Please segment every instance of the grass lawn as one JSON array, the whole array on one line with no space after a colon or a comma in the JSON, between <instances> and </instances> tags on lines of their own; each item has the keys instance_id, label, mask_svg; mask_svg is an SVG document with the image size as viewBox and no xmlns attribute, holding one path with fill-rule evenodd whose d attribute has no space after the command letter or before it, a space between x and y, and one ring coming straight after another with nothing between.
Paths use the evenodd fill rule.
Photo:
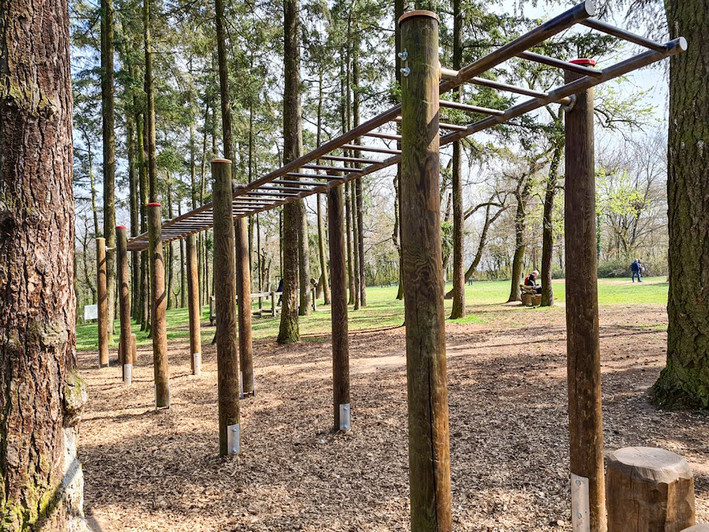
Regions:
<instances>
[{"instance_id":1,"label":"grass lawn","mask_svg":"<svg viewBox=\"0 0 709 532\"><path fill-rule=\"evenodd\" d=\"M599 305L666 305L668 285L665 277L650 277L641 284L634 284L626 279L598 279ZM397 286L385 287L367 287L367 306L355 312L350 306L349 319L349 330L375 329L400 325L403 321L404 303L395 299ZM500 311L499 305L507 301L511 282L507 281L479 281L466 286L466 305L471 313L462 319L453 321L461 323L494 322ZM320 305L316 313L301 318L300 329L302 335L307 335L310 342L330 337L330 319L329 306ZM189 335L187 308L167 310L167 325L168 339L187 339ZM77 350L97 350L97 326L94 322L77 325ZM254 338L276 337L279 319L268 318L253 318L252 325ZM555 301L562 302L566 299L564 280L554 280ZM202 326L202 342L211 342L215 327ZM144 332L139 331L134 323L133 330L137 335L138 345L146 345L151 341ZM539 308L536 312L563 312L562 305L550 308ZM203 310L203 326L209 319L207 306ZM446 299L446 313L450 312L451 301ZM119 329L118 319L114 328ZM119 335L115 335L116 343ZM450 283L445 289L450 289Z\"/></svg>"}]
</instances>

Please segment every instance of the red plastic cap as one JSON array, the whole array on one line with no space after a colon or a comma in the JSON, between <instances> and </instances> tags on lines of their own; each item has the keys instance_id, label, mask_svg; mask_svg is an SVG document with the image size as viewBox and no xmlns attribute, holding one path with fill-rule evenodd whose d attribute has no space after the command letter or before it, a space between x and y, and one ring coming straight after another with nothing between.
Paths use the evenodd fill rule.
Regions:
<instances>
[{"instance_id":1,"label":"red plastic cap","mask_svg":"<svg viewBox=\"0 0 709 532\"><path fill-rule=\"evenodd\" d=\"M594 66L596 65L596 61L592 59L586 58L581 58L570 61L573 64L581 65Z\"/></svg>"},{"instance_id":2,"label":"red plastic cap","mask_svg":"<svg viewBox=\"0 0 709 532\"><path fill-rule=\"evenodd\" d=\"M118 225L117 224L116 229L126 229L126 226L122 225Z\"/></svg>"},{"instance_id":3,"label":"red plastic cap","mask_svg":"<svg viewBox=\"0 0 709 532\"><path fill-rule=\"evenodd\" d=\"M161 205L161 203L157 202L154 202L146 204L146 207L160 207Z\"/></svg>"}]
</instances>

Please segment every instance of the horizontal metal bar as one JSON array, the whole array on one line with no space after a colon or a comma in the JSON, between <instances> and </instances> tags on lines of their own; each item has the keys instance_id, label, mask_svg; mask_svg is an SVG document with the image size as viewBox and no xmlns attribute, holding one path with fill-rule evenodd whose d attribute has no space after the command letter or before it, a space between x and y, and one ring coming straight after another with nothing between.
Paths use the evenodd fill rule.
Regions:
<instances>
[{"instance_id":1,"label":"horizontal metal bar","mask_svg":"<svg viewBox=\"0 0 709 532\"><path fill-rule=\"evenodd\" d=\"M393 154L401 154L400 150L394 150L385 148L381 148L363 145L350 145L348 144L341 147L343 149L349 149L357 151L364 151L376 153Z\"/></svg>"},{"instance_id":2,"label":"horizontal metal bar","mask_svg":"<svg viewBox=\"0 0 709 532\"><path fill-rule=\"evenodd\" d=\"M307 164L302 167L304 169L322 170L326 171L349 172L358 172L361 170L357 168L343 167L336 167L323 165L311 164Z\"/></svg>"},{"instance_id":3,"label":"horizontal metal bar","mask_svg":"<svg viewBox=\"0 0 709 532\"><path fill-rule=\"evenodd\" d=\"M288 191L292 191L303 192L301 191L305 189L293 187L279 186L262 185L258 190L269 190Z\"/></svg>"},{"instance_id":4,"label":"horizontal metal bar","mask_svg":"<svg viewBox=\"0 0 709 532\"><path fill-rule=\"evenodd\" d=\"M374 132L370 132L361 136L365 137L378 138L382 139L391 140L401 140L401 135Z\"/></svg>"},{"instance_id":5,"label":"horizontal metal bar","mask_svg":"<svg viewBox=\"0 0 709 532\"><path fill-rule=\"evenodd\" d=\"M378 161L370 159L362 158L351 157L339 156L328 155L320 158L322 160L329 160L345 162L361 163L366 164L370 164L378 162Z\"/></svg>"},{"instance_id":6,"label":"horizontal metal bar","mask_svg":"<svg viewBox=\"0 0 709 532\"><path fill-rule=\"evenodd\" d=\"M625 30L616 27L594 18L590 18L580 22L585 26L624 40L650 49L661 53L666 51L665 45Z\"/></svg>"},{"instance_id":7,"label":"horizontal metal bar","mask_svg":"<svg viewBox=\"0 0 709 532\"><path fill-rule=\"evenodd\" d=\"M595 5L594 0L586 0L581 3L492 52L458 71L457 76L443 81L439 88L441 94L516 56L523 51L528 49L567 29L577 23L590 17L595 14Z\"/></svg>"},{"instance_id":8,"label":"horizontal metal bar","mask_svg":"<svg viewBox=\"0 0 709 532\"><path fill-rule=\"evenodd\" d=\"M439 129L445 129L455 131L464 131L468 128L466 126L451 124L447 123L439 122Z\"/></svg>"},{"instance_id":9,"label":"horizontal metal bar","mask_svg":"<svg viewBox=\"0 0 709 532\"><path fill-rule=\"evenodd\" d=\"M527 51L517 54L519 58L570 71L585 75L598 76L600 75L600 71L598 70L558 59Z\"/></svg>"},{"instance_id":10,"label":"horizontal metal bar","mask_svg":"<svg viewBox=\"0 0 709 532\"><path fill-rule=\"evenodd\" d=\"M278 179L271 182L276 183L290 185L297 185L306 186L319 187L325 184L320 182L302 181L298 181L282 179ZM307 175L307 177L315 177L312 175ZM334 176L327 176L330 177L336 177ZM302 190L308 190L307 188Z\"/></svg>"},{"instance_id":11,"label":"horizontal metal bar","mask_svg":"<svg viewBox=\"0 0 709 532\"><path fill-rule=\"evenodd\" d=\"M599 76L584 76L570 83L549 92L547 97L532 99L506 110L504 116L496 116L486 118L468 126L465 131L451 133L441 137L439 144L443 145L455 141L496 125L501 124L526 113L586 90L606 81L617 78L638 69L684 51L687 47L687 41L681 37L671 41L665 45L665 52L659 52L650 50L598 71Z\"/></svg>"},{"instance_id":12,"label":"horizontal metal bar","mask_svg":"<svg viewBox=\"0 0 709 532\"><path fill-rule=\"evenodd\" d=\"M297 193L293 193L285 191L264 191L261 189L249 191L248 190L247 195L252 196L252 195L257 196L297 196Z\"/></svg>"},{"instance_id":13,"label":"horizontal metal bar","mask_svg":"<svg viewBox=\"0 0 709 532\"><path fill-rule=\"evenodd\" d=\"M492 115L501 115L505 112L501 110L488 108L465 104L463 103L445 100L440 100L440 106L442 107L476 113Z\"/></svg>"},{"instance_id":14,"label":"horizontal metal bar","mask_svg":"<svg viewBox=\"0 0 709 532\"><path fill-rule=\"evenodd\" d=\"M283 177L291 177L321 179L341 179L337 176L329 176L317 174L310 174L302 173L290 172Z\"/></svg>"}]
</instances>

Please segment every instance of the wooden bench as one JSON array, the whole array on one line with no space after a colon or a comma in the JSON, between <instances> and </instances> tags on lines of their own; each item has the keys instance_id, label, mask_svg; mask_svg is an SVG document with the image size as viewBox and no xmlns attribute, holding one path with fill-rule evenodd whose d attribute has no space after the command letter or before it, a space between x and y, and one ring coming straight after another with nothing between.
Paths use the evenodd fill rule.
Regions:
<instances>
[{"instance_id":1,"label":"wooden bench","mask_svg":"<svg viewBox=\"0 0 709 532\"><path fill-rule=\"evenodd\" d=\"M281 307L277 305L276 297L282 295L282 292L271 291L273 292L254 292L250 295L252 300L259 299L259 310L253 312L253 315L257 317L262 317L265 312L270 314L272 317L276 317L277 313L281 310ZM210 325L214 326L216 321L215 298L212 294L210 297L210 303L209 307L210 311L209 316ZM268 310L263 308L263 300L269 298L271 301L271 306ZM236 304L238 305L238 298L237 296Z\"/></svg>"},{"instance_id":2,"label":"wooden bench","mask_svg":"<svg viewBox=\"0 0 709 532\"><path fill-rule=\"evenodd\" d=\"M532 307L536 307L541 305L541 294L537 294L535 287L520 284L521 299L523 306Z\"/></svg>"}]
</instances>

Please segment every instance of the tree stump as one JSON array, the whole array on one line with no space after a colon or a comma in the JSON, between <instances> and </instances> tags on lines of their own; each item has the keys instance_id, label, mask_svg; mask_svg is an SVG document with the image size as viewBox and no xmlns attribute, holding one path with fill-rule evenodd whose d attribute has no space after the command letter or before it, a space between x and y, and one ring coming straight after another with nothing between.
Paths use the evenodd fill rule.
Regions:
<instances>
[{"instance_id":1,"label":"tree stump","mask_svg":"<svg viewBox=\"0 0 709 532\"><path fill-rule=\"evenodd\" d=\"M628 447L607 453L607 490L608 532L651 532L655 531L670 532L679 532L695 523L694 481L692 473L685 459L678 455L664 449L647 447Z\"/></svg>"}]
</instances>

